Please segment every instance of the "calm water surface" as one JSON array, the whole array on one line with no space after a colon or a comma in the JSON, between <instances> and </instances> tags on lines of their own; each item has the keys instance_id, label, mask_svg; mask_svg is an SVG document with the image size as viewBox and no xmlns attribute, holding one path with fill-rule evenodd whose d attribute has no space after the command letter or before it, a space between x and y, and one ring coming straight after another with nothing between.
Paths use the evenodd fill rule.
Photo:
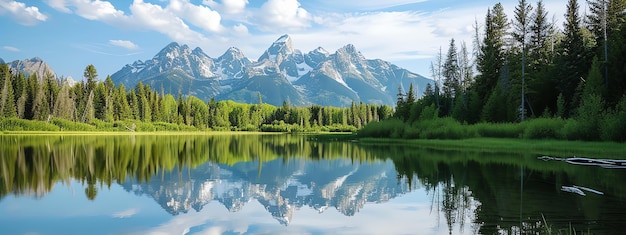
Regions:
<instances>
[{"instance_id":1,"label":"calm water surface","mask_svg":"<svg viewBox=\"0 0 626 235\"><path fill-rule=\"evenodd\" d=\"M575 231L597 234L623 234L626 224L626 170L571 165L556 161L548 162L537 159L537 155L435 150L409 146L378 146L347 142L315 142L305 136L283 135L138 136L0 136L0 234L521 234L543 234L551 227L553 234ZM582 186L599 192L586 191L584 196L560 190L562 186Z\"/></svg>"}]
</instances>

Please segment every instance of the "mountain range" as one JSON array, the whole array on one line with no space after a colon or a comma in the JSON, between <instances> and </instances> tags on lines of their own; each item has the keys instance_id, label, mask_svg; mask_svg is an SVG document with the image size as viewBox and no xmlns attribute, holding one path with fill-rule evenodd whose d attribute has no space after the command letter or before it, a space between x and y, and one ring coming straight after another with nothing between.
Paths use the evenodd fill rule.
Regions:
<instances>
[{"instance_id":1,"label":"mountain range","mask_svg":"<svg viewBox=\"0 0 626 235\"><path fill-rule=\"evenodd\" d=\"M151 59L145 61L139 60L127 65L110 76L116 84L123 84L127 87L133 87L140 82L149 85L155 90L176 95L192 95L207 101L212 98L219 100L233 100L238 102L255 103L262 102L280 106L284 101L297 106L316 104L345 107L354 102L395 105L398 88L407 89L411 83L416 89L416 95L421 96L427 84L433 81L383 60L377 59L367 59L350 43L331 54L321 47L307 53L294 49L290 35L284 35L279 38L256 60L248 59L239 48L231 47L220 57L212 58L205 54L201 48L190 49L187 45L171 42Z\"/></svg>"}]
</instances>

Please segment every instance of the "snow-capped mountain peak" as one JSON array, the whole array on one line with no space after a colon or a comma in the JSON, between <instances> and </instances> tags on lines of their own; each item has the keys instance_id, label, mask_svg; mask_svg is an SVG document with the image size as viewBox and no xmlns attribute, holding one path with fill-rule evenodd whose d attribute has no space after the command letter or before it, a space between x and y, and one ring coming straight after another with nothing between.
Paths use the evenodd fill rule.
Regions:
<instances>
[{"instance_id":1,"label":"snow-capped mountain peak","mask_svg":"<svg viewBox=\"0 0 626 235\"><path fill-rule=\"evenodd\" d=\"M350 43L331 54L321 47L306 53L294 48L290 35L282 35L255 61L248 59L237 47L232 47L216 59L209 57L199 48L191 49L186 45L174 42L169 44L151 59L144 61L139 60L125 66L111 76L114 82L123 84L127 87L133 87L140 81L153 87L158 87L169 93L193 95L201 99L208 100L212 98L219 100L228 99L240 102L257 103L260 92L264 101L274 105L280 105L287 100L294 105L305 105L314 104L338 106L346 106L354 102L359 102L395 105L395 89L386 88L407 87L412 83L421 88L432 81L380 59L368 60Z\"/></svg>"},{"instance_id":2,"label":"snow-capped mountain peak","mask_svg":"<svg viewBox=\"0 0 626 235\"><path fill-rule=\"evenodd\" d=\"M283 59L296 52L293 47L291 37L288 35L283 35L272 44L261 56L258 61L266 60L265 59L269 60L273 62L280 63L280 61L277 61Z\"/></svg>"}]
</instances>

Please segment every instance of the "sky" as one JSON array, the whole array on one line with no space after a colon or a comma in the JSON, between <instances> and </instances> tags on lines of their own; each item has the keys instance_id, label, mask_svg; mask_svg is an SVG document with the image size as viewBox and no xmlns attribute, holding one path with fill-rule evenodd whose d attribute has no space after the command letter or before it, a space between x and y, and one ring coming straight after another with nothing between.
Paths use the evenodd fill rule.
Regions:
<instances>
[{"instance_id":1,"label":"sky","mask_svg":"<svg viewBox=\"0 0 626 235\"><path fill-rule=\"evenodd\" d=\"M122 1L88 0L53 0L33 1L0 0L0 58L7 62L38 57L47 62L58 76L70 77L80 80L86 66L93 63L101 80L137 60L149 60L169 43L176 42L187 45L192 48L199 47L212 58L217 58L231 47L238 47L249 59L256 60L281 35L288 34L292 38L293 46L305 53L321 47L332 53L348 44L353 44L367 59L383 59L426 77L430 77L430 64L441 49L445 53L452 37L458 44L464 41L471 50L475 21L482 25L488 9L499 1L417 0L190 0L144 0ZM543 0L550 18L555 18L557 27L561 27L567 0ZM502 0L508 19L512 19L517 0ZM529 0L531 4L535 5L537 1Z\"/></svg>"}]
</instances>

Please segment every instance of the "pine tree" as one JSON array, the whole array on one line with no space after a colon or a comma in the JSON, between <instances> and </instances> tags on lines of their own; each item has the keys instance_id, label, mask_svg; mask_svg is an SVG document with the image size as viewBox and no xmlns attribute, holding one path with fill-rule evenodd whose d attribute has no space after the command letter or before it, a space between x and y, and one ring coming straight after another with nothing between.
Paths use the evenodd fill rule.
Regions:
<instances>
[{"instance_id":1,"label":"pine tree","mask_svg":"<svg viewBox=\"0 0 626 235\"><path fill-rule=\"evenodd\" d=\"M55 79L55 75L48 71L45 77L45 81L47 84L45 87L47 88L46 93L49 110L49 113L52 114L53 110L59 91L59 82L58 84L56 77Z\"/></svg>"},{"instance_id":2,"label":"pine tree","mask_svg":"<svg viewBox=\"0 0 626 235\"><path fill-rule=\"evenodd\" d=\"M513 23L515 31L512 34L514 39L520 44L522 49L521 54L522 59L521 68L521 94L520 113L520 117L521 121L524 121L525 115L525 81L526 57L527 39L530 29L530 13L533 7L524 0L519 0L514 12L515 16Z\"/></svg>"},{"instance_id":3,"label":"pine tree","mask_svg":"<svg viewBox=\"0 0 626 235\"><path fill-rule=\"evenodd\" d=\"M528 36L531 30L531 14L533 7L528 3L524 0L519 0L517 5L514 11L514 18L512 24L514 29L511 34L516 42L523 48L525 48L528 41Z\"/></svg>"},{"instance_id":4,"label":"pine tree","mask_svg":"<svg viewBox=\"0 0 626 235\"><path fill-rule=\"evenodd\" d=\"M32 119L35 120L46 120L50 114L50 109L48 101L47 93L48 87L47 89L48 83L44 81L38 86L35 95L33 105L33 112L32 110L33 115Z\"/></svg>"},{"instance_id":5,"label":"pine tree","mask_svg":"<svg viewBox=\"0 0 626 235\"><path fill-rule=\"evenodd\" d=\"M21 73L17 76L14 88L14 90L20 91L21 92L15 94L17 113L17 117L23 119L32 118L32 116L26 117L26 115L30 115L32 113L26 109L28 104L28 107L32 107L32 101L28 99L32 97L29 97L29 95L28 90L26 86L27 82L24 78L23 73Z\"/></svg>"},{"instance_id":6,"label":"pine tree","mask_svg":"<svg viewBox=\"0 0 626 235\"><path fill-rule=\"evenodd\" d=\"M92 90L89 94L85 103L85 108L83 111L80 121L83 122L89 122L93 119L95 118L94 96L94 91Z\"/></svg>"},{"instance_id":7,"label":"pine tree","mask_svg":"<svg viewBox=\"0 0 626 235\"><path fill-rule=\"evenodd\" d=\"M4 83L2 89L2 94L0 94L0 118L10 118L17 117L17 110L15 105L14 88L12 84L11 74L5 71L4 78Z\"/></svg>"},{"instance_id":8,"label":"pine tree","mask_svg":"<svg viewBox=\"0 0 626 235\"><path fill-rule=\"evenodd\" d=\"M61 87L53 109L53 115L56 117L69 120L72 120L74 116L74 102L70 95L70 88L66 81L64 82Z\"/></svg>"},{"instance_id":9,"label":"pine tree","mask_svg":"<svg viewBox=\"0 0 626 235\"><path fill-rule=\"evenodd\" d=\"M470 54L464 41L461 45L459 57L458 62L459 64L461 84L460 85L461 92L466 92L473 80L474 75L473 72L474 63L470 57Z\"/></svg>"},{"instance_id":10,"label":"pine tree","mask_svg":"<svg viewBox=\"0 0 626 235\"><path fill-rule=\"evenodd\" d=\"M574 111L573 108L579 106L575 101L575 91L582 78L586 76L589 65L590 57L589 59L590 50L584 42L583 35L581 28L581 20L578 13L579 6L576 0L568 0L567 9L565 16L567 21L564 24L564 31L565 37L560 48L561 52L561 56L559 65L560 73L558 88L566 103L566 111L565 115L571 114Z\"/></svg>"},{"instance_id":11,"label":"pine tree","mask_svg":"<svg viewBox=\"0 0 626 235\"><path fill-rule=\"evenodd\" d=\"M626 58L626 23L621 23L619 29L609 36L608 53L608 58L606 62L608 71L608 77L605 77L607 84L604 85L607 87L607 95L606 102L611 106L617 105L623 98L626 94L626 60L623 58Z\"/></svg>"},{"instance_id":12,"label":"pine tree","mask_svg":"<svg viewBox=\"0 0 626 235\"><path fill-rule=\"evenodd\" d=\"M106 120L107 112L106 102L107 96L105 89L106 89L103 83L97 83L95 88L94 91L94 98L93 102L94 110L94 114L95 118L102 120Z\"/></svg>"},{"instance_id":13,"label":"pine tree","mask_svg":"<svg viewBox=\"0 0 626 235\"><path fill-rule=\"evenodd\" d=\"M456 92L460 91L460 66L458 61L458 57L456 45L454 39L451 39L450 42L447 54L446 59L443 66L443 76L444 80L443 89L444 95L449 98L454 97Z\"/></svg>"},{"instance_id":14,"label":"pine tree","mask_svg":"<svg viewBox=\"0 0 626 235\"><path fill-rule=\"evenodd\" d=\"M586 26L596 38L598 42L605 40L605 29L607 35L611 35L615 31L619 30L620 25L624 22L624 12L626 9L626 0L587 0L588 10L589 12L586 16L584 21Z\"/></svg>"},{"instance_id":15,"label":"pine tree","mask_svg":"<svg viewBox=\"0 0 626 235\"><path fill-rule=\"evenodd\" d=\"M178 109L176 100L173 95L167 94L162 98L161 105L160 109L162 114L162 121L163 121L170 123L176 122L175 121L178 115ZM214 113L209 113L209 117L210 116L214 115ZM210 126L213 123L209 123ZM215 102L214 99L213 102Z\"/></svg>"},{"instance_id":16,"label":"pine tree","mask_svg":"<svg viewBox=\"0 0 626 235\"><path fill-rule=\"evenodd\" d=\"M409 106L413 104L416 100L415 90L412 82L411 84L410 82L409 91L407 92L406 99L405 103Z\"/></svg>"},{"instance_id":17,"label":"pine tree","mask_svg":"<svg viewBox=\"0 0 626 235\"><path fill-rule=\"evenodd\" d=\"M126 89L124 85L122 84L121 83L117 89L116 88L114 93L113 110L113 114L114 120L124 120L132 117L132 112L127 97Z\"/></svg>"},{"instance_id":18,"label":"pine tree","mask_svg":"<svg viewBox=\"0 0 626 235\"><path fill-rule=\"evenodd\" d=\"M21 118L31 120L33 119L33 115L35 99L36 95L39 85L38 79L36 74L29 75L27 79L24 78L24 74L20 73L17 78L17 83L14 83L14 91L21 90L21 93L15 93L15 100L17 101L18 117ZM19 88L20 85L16 86L16 85L22 83L25 85L21 88Z\"/></svg>"},{"instance_id":19,"label":"pine tree","mask_svg":"<svg viewBox=\"0 0 626 235\"><path fill-rule=\"evenodd\" d=\"M492 9L488 10L485 20L485 34L481 46L479 55L477 59L477 69L480 74L476 78L475 85L475 89L482 103L486 102L488 98L492 93L500 77L500 71L504 65L505 51L505 38L506 32L509 26L502 6L499 2Z\"/></svg>"},{"instance_id":20,"label":"pine tree","mask_svg":"<svg viewBox=\"0 0 626 235\"><path fill-rule=\"evenodd\" d=\"M140 110L139 112L140 107L139 103L138 98L134 89L130 89L129 93L128 94L128 98L127 98L131 112L130 114L130 118L137 120L140 120Z\"/></svg>"},{"instance_id":21,"label":"pine tree","mask_svg":"<svg viewBox=\"0 0 626 235\"><path fill-rule=\"evenodd\" d=\"M114 121L114 96L116 88L110 76L108 75L104 82L104 97L105 117L106 121L110 122Z\"/></svg>"},{"instance_id":22,"label":"pine tree","mask_svg":"<svg viewBox=\"0 0 626 235\"><path fill-rule=\"evenodd\" d=\"M85 94L88 94L95 89L97 81L97 77L98 77L97 71L94 65L93 64L89 64L85 69L83 75L87 82Z\"/></svg>"},{"instance_id":23,"label":"pine tree","mask_svg":"<svg viewBox=\"0 0 626 235\"><path fill-rule=\"evenodd\" d=\"M600 97L604 97L605 91L604 80L602 74L602 67L603 67L597 57L594 57L592 63L591 68L587 77L586 76L583 92L583 97L590 97L591 95L595 95Z\"/></svg>"},{"instance_id":24,"label":"pine tree","mask_svg":"<svg viewBox=\"0 0 626 235\"><path fill-rule=\"evenodd\" d=\"M136 93L138 105L138 119L142 121L147 122L151 121L151 111L150 107L149 98L147 95L147 90L149 90L149 87L144 86L142 82L139 82L136 86L135 91L136 89Z\"/></svg>"},{"instance_id":25,"label":"pine tree","mask_svg":"<svg viewBox=\"0 0 626 235\"><path fill-rule=\"evenodd\" d=\"M529 45L530 59L531 69L537 71L540 66L548 63L549 61L548 53L549 51L547 47L548 45L548 41L552 35L553 25L547 20L547 16L548 12L546 11L542 0L540 0L531 16L532 21L530 25L530 40Z\"/></svg>"}]
</instances>

